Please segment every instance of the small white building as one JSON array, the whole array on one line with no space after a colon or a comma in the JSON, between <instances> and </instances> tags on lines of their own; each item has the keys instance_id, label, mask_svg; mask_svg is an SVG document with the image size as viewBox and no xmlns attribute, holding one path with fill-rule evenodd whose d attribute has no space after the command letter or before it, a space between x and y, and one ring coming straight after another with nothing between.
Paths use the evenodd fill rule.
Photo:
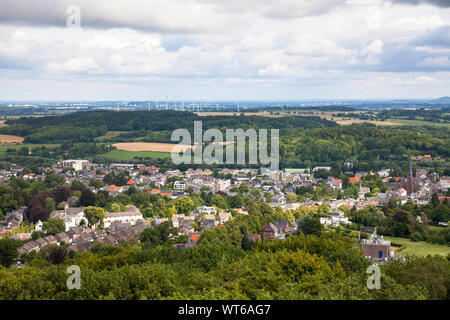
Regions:
<instances>
[{"instance_id":1,"label":"small white building","mask_svg":"<svg viewBox=\"0 0 450 320\"><path fill-rule=\"evenodd\" d=\"M175 188L173 189L180 190L184 190L186 187L186 182L184 181L175 181L173 187Z\"/></svg>"},{"instance_id":2,"label":"small white building","mask_svg":"<svg viewBox=\"0 0 450 320\"><path fill-rule=\"evenodd\" d=\"M192 212L195 214L205 213L210 214L217 214L217 211L215 207L202 206L197 208Z\"/></svg>"},{"instance_id":3,"label":"small white building","mask_svg":"<svg viewBox=\"0 0 450 320\"><path fill-rule=\"evenodd\" d=\"M58 211L56 210L50 213L50 218L59 218L63 220L65 224L65 230L66 232L70 230L70 228L77 227L78 227L83 219L87 222L87 218L86 220L84 213L85 209L84 207L80 207L78 208L67 208L62 212L63 211Z\"/></svg>"},{"instance_id":4,"label":"small white building","mask_svg":"<svg viewBox=\"0 0 450 320\"><path fill-rule=\"evenodd\" d=\"M41 220L39 220L35 225L35 226L34 230L37 231L42 231L43 224Z\"/></svg>"}]
</instances>

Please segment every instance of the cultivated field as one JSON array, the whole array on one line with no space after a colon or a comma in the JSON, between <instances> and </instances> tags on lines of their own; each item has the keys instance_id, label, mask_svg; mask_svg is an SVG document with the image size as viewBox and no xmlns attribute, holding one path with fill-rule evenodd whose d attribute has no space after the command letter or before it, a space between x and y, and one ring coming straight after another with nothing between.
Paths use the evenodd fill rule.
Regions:
<instances>
[{"instance_id":1,"label":"cultivated field","mask_svg":"<svg viewBox=\"0 0 450 320\"><path fill-rule=\"evenodd\" d=\"M17 136L9 135L0 134L0 144L8 144L17 143L21 143L25 140L23 139L25 138Z\"/></svg>"},{"instance_id":2,"label":"cultivated field","mask_svg":"<svg viewBox=\"0 0 450 320\"><path fill-rule=\"evenodd\" d=\"M183 152L187 149L193 147L188 145L173 144L167 143L161 143L139 142L131 142L129 143L117 143L112 145L118 150L137 152L147 151L160 152Z\"/></svg>"}]
</instances>

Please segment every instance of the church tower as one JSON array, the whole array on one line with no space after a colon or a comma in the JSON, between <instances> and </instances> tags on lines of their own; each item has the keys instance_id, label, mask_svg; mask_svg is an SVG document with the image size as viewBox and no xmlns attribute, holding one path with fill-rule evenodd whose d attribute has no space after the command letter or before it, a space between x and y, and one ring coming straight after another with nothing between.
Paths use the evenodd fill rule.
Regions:
<instances>
[{"instance_id":1,"label":"church tower","mask_svg":"<svg viewBox=\"0 0 450 320\"><path fill-rule=\"evenodd\" d=\"M414 192L413 178L413 174L412 165L411 155L410 154L409 159L408 173L407 180L407 194L410 195Z\"/></svg>"}]
</instances>

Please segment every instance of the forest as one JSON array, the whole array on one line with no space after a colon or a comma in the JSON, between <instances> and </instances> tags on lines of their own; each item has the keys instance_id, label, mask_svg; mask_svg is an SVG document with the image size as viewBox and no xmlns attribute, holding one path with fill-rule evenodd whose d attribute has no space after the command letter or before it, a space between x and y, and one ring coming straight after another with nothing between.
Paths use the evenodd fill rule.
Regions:
<instances>
[{"instance_id":1,"label":"forest","mask_svg":"<svg viewBox=\"0 0 450 320\"><path fill-rule=\"evenodd\" d=\"M448 299L450 284L450 262L447 257L438 256L419 258L409 258L406 262L394 261L381 267L381 290L369 290L366 285L367 278L366 269L371 263L363 257L351 239L333 232L316 235L302 233L284 240L273 240L245 246L245 224L236 222L204 232L197 247L182 250L173 248L170 241L163 237L158 245L142 236L142 243L125 243L119 246L98 245L85 253L67 253L64 247L50 247L26 258L22 261L28 265L18 269L0 267L0 299L105 299L156 299L261 299L265 300L276 299L284 300L297 299L366 299L373 300ZM81 270L81 290L68 290L66 285L67 275L66 270L68 265L78 265Z\"/></svg>"},{"instance_id":2,"label":"forest","mask_svg":"<svg viewBox=\"0 0 450 320\"><path fill-rule=\"evenodd\" d=\"M111 161L101 155L111 150L110 144L117 142L143 141L152 142L170 142L171 131L178 128L193 130L194 121L202 120L204 129L217 128L223 131L227 128L280 129L280 168L293 167L308 167L318 165L331 165L338 168L344 161L353 161L355 170L375 170L394 165L402 168L409 154L416 155L429 154L436 160L423 164L446 173L449 169L447 160L450 154L450 130L446 128L420 127L394 127L376 126L368 123L343 126L319 117L309 117L291 116L287 117L239 116L206 116L202 117L190 112L170 111L129 111L125 112L105 111L86 111L57 116L24 118L6 121L10 126L0 128L0 133L17 135L25 137L25 143L60 144L47 150L38 149L26 158L13 150L0 155L0 160L29 164L30 162L43 163L48 159L77 158L87 158L92 161L107 163ZM171 167L170 159L158 160L158 166ZM111 137L105 136L100 142L95 139L103 136L111 130L120 133ZM155 164L155 159L136 158L137 162Z\"/></svg>"}]
</instances>

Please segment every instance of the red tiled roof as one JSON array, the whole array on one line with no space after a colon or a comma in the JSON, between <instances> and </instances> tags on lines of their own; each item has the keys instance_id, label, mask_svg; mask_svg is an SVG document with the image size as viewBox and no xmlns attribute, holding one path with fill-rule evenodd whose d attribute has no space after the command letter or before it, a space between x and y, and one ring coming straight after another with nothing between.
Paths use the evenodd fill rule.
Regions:
<instances>
[{"instance_id":1,"label":"red tiled roof","mask_svg":"<svg viewBox=\"0 0 450 320\"><path fill-rule=\"evenodd\" d=\"M123 188L118 186L112 185L111 184L108 188L108 190L112 191L115 190L120 190Z\"/></svg>"},{"instance_id":2,"label":"red tiled roof","mask_svg":"<svg viewBox=\"0 0 450 320\"><path fill-rule=\"evenodd\" d=\"M132 179L130 179L127 183L127 185L131 185L135 184L135 181Z\"/></svg>"},{"instance_id":3,"label":"red tiled roof","mask_svg":"<svg viewBox=\"0 0 450 320\"><path fill-rule=\"evenodd\" d=\"M354 176L356 177L351 177L350 176L349 181L351 184L355 183L360 180L360 176Z\"/></svg>"}]
</instances>

